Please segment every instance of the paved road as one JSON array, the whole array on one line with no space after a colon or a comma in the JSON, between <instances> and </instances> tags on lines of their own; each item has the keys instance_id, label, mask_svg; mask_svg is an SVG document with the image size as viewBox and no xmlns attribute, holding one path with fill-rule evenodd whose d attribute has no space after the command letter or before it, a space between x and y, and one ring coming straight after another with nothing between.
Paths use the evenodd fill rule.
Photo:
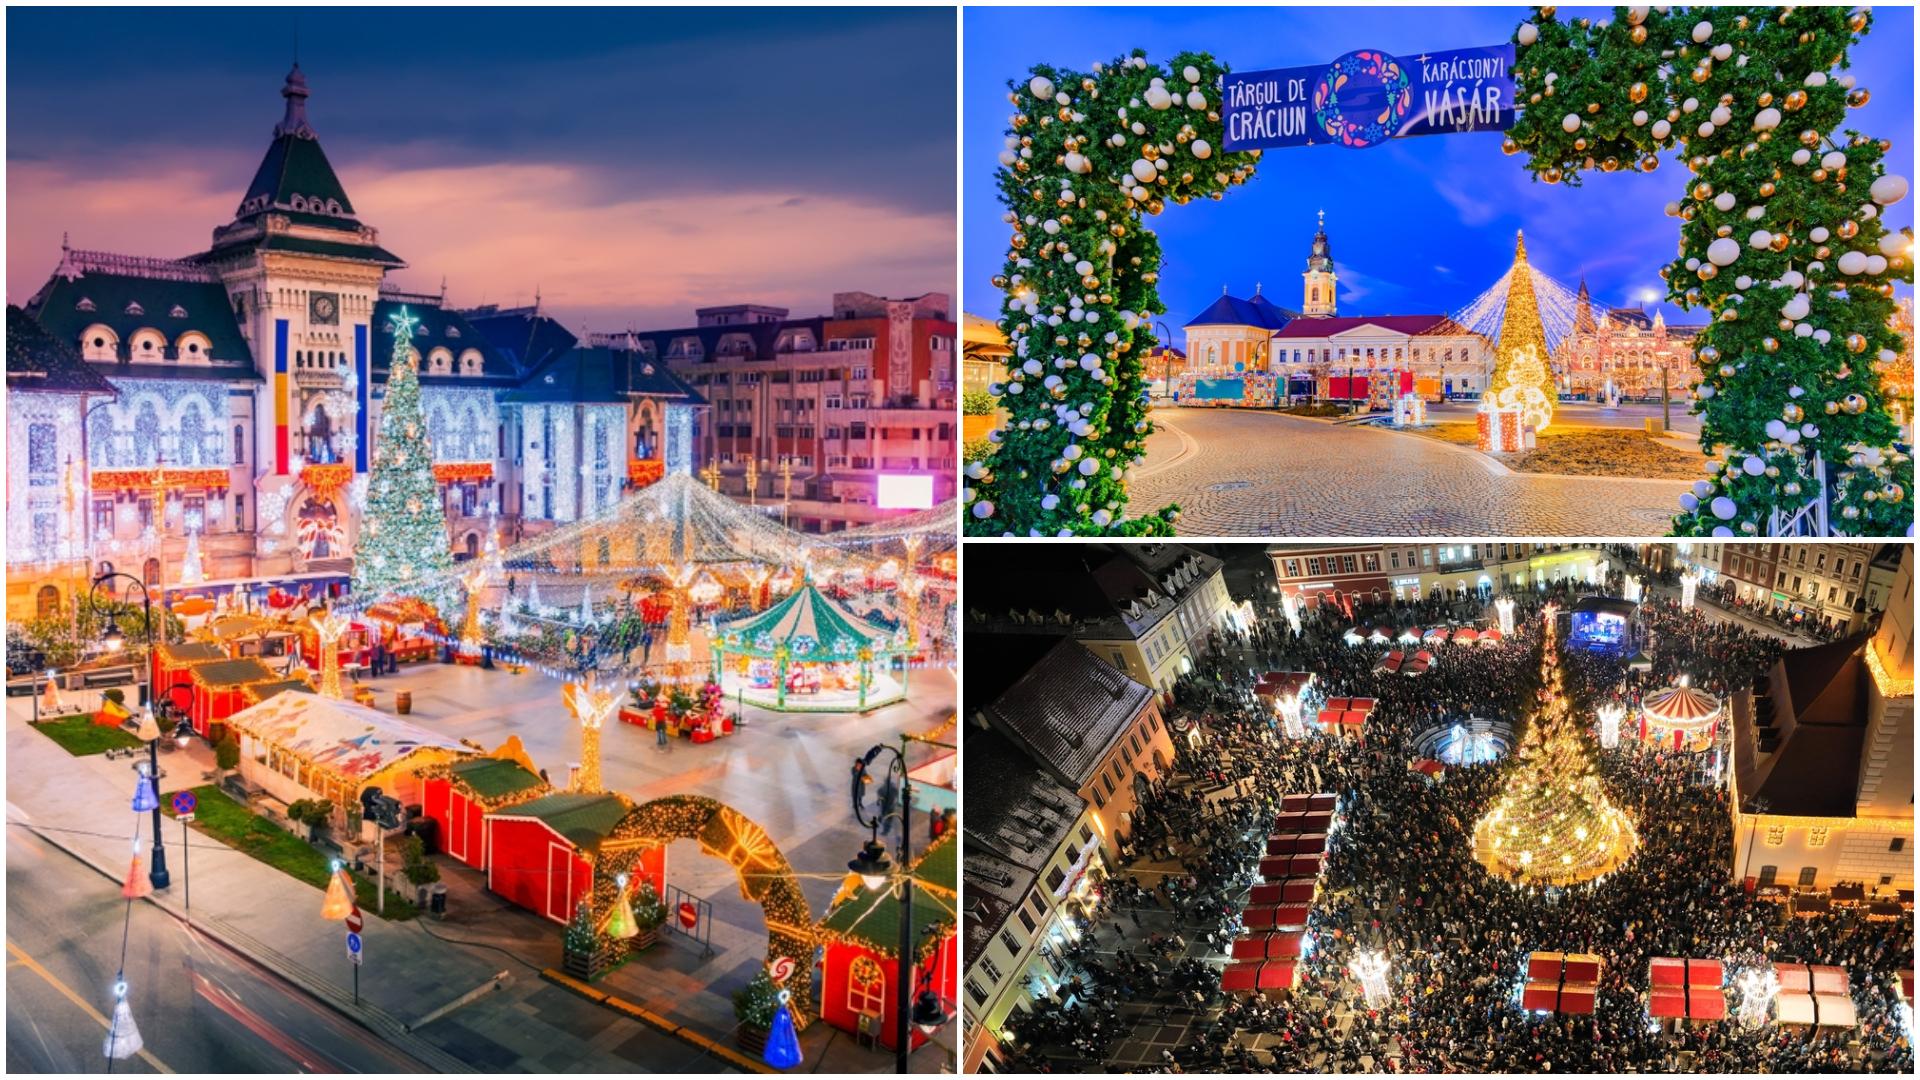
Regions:
<instances>
[{"instance_id":1,"label":"paved road","mask_svg":"<svg viewBox=\"0 0 1920 1080\"><path fill-rule=\"evenodd\" d=\"M1148 458L1132 487L1133 506L1141 511L1176 502L1184 509L1179 531L1187 535L1312 536L1664 536L1686 481L1540 476L1509 472L1483 455L1415 435L1244 410L1161 408L1153 412L1160 429L1150 438Z\"/></svg>"},{"instance_id":2,"label":"paved road","mask_svg":"<svg viewBox=\"0 0 1920 1080\"><path fill-rule=\"evenodd\" d=\"M136 1022L146 1047L144 1055L113 1063L115 1072L417 1072L422 1066L308 996L144 902L132 909L126 972ZM8 1072L105 1072L101 1048L113 1002L110 993L127 909L112 881L26 829L11 828L7 837L7 908L6 1049Z\"/></svg>"}]
</instances>

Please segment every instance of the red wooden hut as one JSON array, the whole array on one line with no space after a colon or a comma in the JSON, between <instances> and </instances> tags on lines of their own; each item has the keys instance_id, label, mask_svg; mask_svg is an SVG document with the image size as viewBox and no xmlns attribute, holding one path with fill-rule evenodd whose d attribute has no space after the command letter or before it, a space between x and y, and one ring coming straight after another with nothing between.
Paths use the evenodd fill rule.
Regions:
<instances>
[{"instance_id":1,"label":"red wooden hut","mask_svg":"<svg viewBox=\"0 0 1920 1080\"><path fill-rule=\"evenodd\" d=\"M835 1027L861 1037L870 1037L885 1049L896 1049L897 1003L900 960L898 950L900 904L895 897L877 897L862 884L844 895L820 923L820 938L823 948L820 1018ZM917 997L929 972L933 992L947 1002L958 994L958 956L954 913L957 907L957 845L951 832L937 841L915 865L912 917L919 945L906 973L912 997ZM928 1040L918 1027L910 1027L911 1047L918 1048Z\"/></svg>"},{"instance_id":2,"label":"red wooden hut","mask_svg":"<svg viewBox=\"0 0 1920 1080\"><path fill-rule=\"evenodd\" d=\"M250 687L286 681L257 658L215 660L193 665L184 669L185 679L175 676L173 682L157 684L156 695L165 700L185 705L187 694L175 691L169 698L168 687L187 681L194 689L189 714L194 731L211 741L218 741L225 732L225 720L260 700L249 696Z\"/></svg>"},{"instance_id":3,"label":"red wooden hut","mask_svg":"<svg viewBox=\"0 0 1920 1080\"><path fill-rule=\"evenodd\" d=\"M488 869L488 815L549 794L551 789L523 756L515 756L504 748L491 756L461 760L422 776L422 809L425 816L436 822L435 848L476 869ZM508 746L518 748L517 736Z\"/></svg>"},{"instance_id":4,"label":"red wooden hut","mask_svg":"<svg viewBox=\"0 0 1920 1080\"><path fill-rule=\"evenodd\" d=\"M178 682L190 682L190 669L196 665L228 659L226 650L212 642L196 642L159 643L150 654L150 683L156 695L164 693L166 688Z\"/></svg>"},{"instance_id":5,"label":"red wooden hut","mask_svg":"<svg viewBox=\"0 0 1920 1080\"><path fill-rule=\"evenodd\" d=\"M556 792L488 814L482 828L486 843L483 853L490 891L559 923L569 923L578 902L591 894L594 864L600 844L633 807L630 801L617 793ZM640 865L660 896L664 888L665 846L643 853Z\"/></svg>"}]
</instances>

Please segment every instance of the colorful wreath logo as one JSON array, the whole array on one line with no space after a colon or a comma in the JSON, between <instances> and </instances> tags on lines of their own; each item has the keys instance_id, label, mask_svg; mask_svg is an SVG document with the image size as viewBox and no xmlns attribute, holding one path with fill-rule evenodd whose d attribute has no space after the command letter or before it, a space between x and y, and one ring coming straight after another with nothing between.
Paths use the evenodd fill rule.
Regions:
<instances>
[{"instance_id":1,"label":"colorful wreath logo","mask_svg":"<svg viewBox=\"0 0 1920 1080\"><path fill-rule=\"evenodd\" d=\"M1409 76L1396 57L1377 50L1357 50L1341 57L1331 63L1313 88L1314 119L1329 138L1345 146L1357 148L1372 146L1393 138L1413 109Z\"/></svg>"}]
</instances>

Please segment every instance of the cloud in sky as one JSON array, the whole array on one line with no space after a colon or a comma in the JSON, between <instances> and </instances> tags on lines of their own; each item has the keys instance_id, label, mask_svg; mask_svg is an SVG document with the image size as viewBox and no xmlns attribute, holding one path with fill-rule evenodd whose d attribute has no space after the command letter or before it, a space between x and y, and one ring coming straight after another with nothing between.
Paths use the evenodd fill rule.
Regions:
<instances>
[{"instance_id":1,"label":"cloud in sky","mask_svg":"<svg viewBox=\"0 0 1920 1080\"><path fill-rule=\"evenodd\" d=\"M362 219L411 265L395 277L410 288L437 289L444 273L454 303L529 300L536 286L559 318L597 328L686 324L698 305L753 300L818 313L840 288L898 295L954 290L953 258L955 17L951 11L762 10L748 20L722 10L485 10L357 10L301 24L301 60L314 91L309 116ZM8 271L12 301L31 295L57 261L60 232L71 230L75 246L168 257L205 249L212 228L229 220L278 120L293 17L286 10L124 11L104 20L68 8L8 11ZM88 40L87 77L74 78L70 41ZM153 56L168 56L166 77L155 79Z\"/></svg>"}]
</instances>

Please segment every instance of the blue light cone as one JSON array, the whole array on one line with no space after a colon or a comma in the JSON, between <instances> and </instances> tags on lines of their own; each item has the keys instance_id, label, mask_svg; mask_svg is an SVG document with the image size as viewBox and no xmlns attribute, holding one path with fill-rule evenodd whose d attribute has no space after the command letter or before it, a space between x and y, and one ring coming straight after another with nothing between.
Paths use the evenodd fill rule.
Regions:
<instances>
[{"instance_id":1,"label":"blue light cone","mask_svg":"<svg viewBox=\"0 0 1920 1080\"><path fill-rule=\"evenodd\" d=\"M144 813L153 811L159 805L152 778L143 771L140 775L132 802L132 810L137 813Z\"/></svg>"},{"instance_id":2,"label":"blue light cone","mask_svg":"<svg viewBox=\"0 0 1920 1080\"><path fill-rule=\"evenodd\" d=\"M783 1000L775 1012L763 1056L763 1062L775 1068L784 1070L795 1068L803 1062L795 1025L790 1009Z\"/></svg>"}]
</instances>

